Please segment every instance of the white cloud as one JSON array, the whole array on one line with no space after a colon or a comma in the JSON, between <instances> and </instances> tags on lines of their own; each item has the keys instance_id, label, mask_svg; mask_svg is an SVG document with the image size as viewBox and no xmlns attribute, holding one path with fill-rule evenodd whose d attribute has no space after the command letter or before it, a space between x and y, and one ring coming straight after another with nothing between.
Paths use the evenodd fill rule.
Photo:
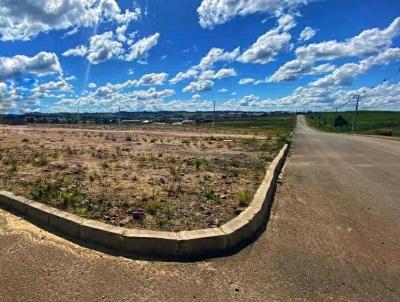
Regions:
<instances>
[{"instance_id":1,"label":"white cloud","mask_svg":"<svg viewBox=\"0 0 400 302\"><path fill-rule=\"evenodd\" d=\"M117 40L121 42L126 42L127 40L126 35L125 35L128 28L128 25L126 24L124 24L116 28L115 32L116 34Z\"/></svg>"},{"instance_id":2,"label":"white cloud","mask_svg":"<svg viewBox=\"0 0 400 302\"><path fill-rule=\"evenodd\" d=\"M334 40L311 44L297 48L296 53L297 57L302 60L314 61L323 60L332 60L343 57L350 57L369 56L375 54L377 54L383 50L391 46L395 37L399 36L400 32L400 17L398 17L385 29L381 30L377 28L365 30L358 35L342 42L338 42Z\"/></svg>"},{"instance_id":3,"label":"white cloud","mask_svg":"<svg viewBox=\"0 0 400 302\"><path fill-rule=\"evenodd\" d=\"M220 48L212 48L200 61L198 65L191 66L187 71L181 72L175 75L175 77L170 80L170 84L175 84L181 81L193 78L197 78L200 73L200 78L204 79L209 78L221 78L225 76L233 76L237 74L232 74L233 69L221 69L218 75L215 74L215 72L211 70L216 62L232 62L237 58L240 53L240 49L237 48L230 52ZM231 75L223 74L227 72Z\"/></svg>"},{"instance_id":4,"label":"white cloud","mask_svg":"<svg viewBox=\"0 0 400 302\"><path fill-rule=\"evenodd\" d=\"M2 82L0 82L0 92L5 91L7 88L7 84Z\"/></svg>"},{"instance_id":5,"label":"white cloud","mask_svg":"<svg viewBox=\"0 0 400 302\"><path fill-rule=\"evenodd\" d=\"M231 62L235 60L238 56L240 54L240 50L241 49L237 48L230 52L226 52L222 49L220 48L212 48L207 54L207 55L203 57L198 65L199 68L203 70L212 68L214 64L214 63L222 61L227 62Z\"/></svg>"},{"instance_id":6,"label":"white cloud","mask_svg":"<svg viewBox=\"0 0 400 302\"><path fill-rule=\"evenodd\" d=\"M127 28L126 24L116 28L116 32L109 31L101 34L92 36L89 42L89 47L82 45L76 47L68 50L63 53L64 56L84 56L93 64L97 64L109 60L117 58L122 60L131 61L138 59L145 58L149 50L156 45L159 37L158 33L140 40L134 43L133 40L125 38L125 33ZM125 48L127 44L129 47L128 54Z\"/></svg>"},{"instance_id":7,"label":"white cloud","mask_svg":"<svg viewBox=\"0 0 400 302\"><path fill-rule=\"evenodd\" d=\"M256 80L252 78L244 78L240 79L238 83L240 84L238 85L243 85L250 84L254 83Z\"/></svg>"},{"instance_id":8,"label":"white cloud","mask_svg":"<svg viewBox=\"0 0 400 302\"><path fill-rule=\"evenodd\" d=\"M300 76L306 74L313 74L323 72L331 71L333 65L323 64L318 66L314 66L315 62L320 61L328 61L346 57L363 57L377 55L388 49L392 44L394 39L400 35L400 17L398 17L385 29L381 30L376 28L365 30L358 35L341 42L334 40L310 44L296 49L296 59L286 63L277 70L268 80L270 82L291 81L296 79ZM350 65L344 66L341 73L346 70L346 73L356 72L355 70L357 67ZM331 81L336 82L332 79Z\"/></svg>"},{"instance_id":9,"label":"white cloud","mask_svg":"<svg viewBox=\"0 0 400 302\"><path fill-rule=\"evenodd\" d=\"M193 93L206 91L211 90L214 86L214 82L210 80L199 80L195 82L192 82L181 91L186 92L188 92Z\"/></svg>"},{"instance_id":10,"label":"white cloud","mask_svg":"<svg viewBox=\"0 0 400 302\"><path fill-rule=\"evenodd\" d=\"M87 47L83 45L80 45L76 47L68 50L63 53L63 56L78 56L85 57L88 52L88 51Z\"/></svg>"},{"instance_id":11,"label":"white cloud","mask_svg":"<svg viewBox=\"0 0 400 302\"><path fill-rule=\"evenodd\" d=\"M245 96L238 102L240 106L254 106L254 105L259 99L260 98L252 94L250 95Z\"/></svg>"},{"instance_id":12,"label":"white cloud","mask_svg":"<svg viewBox=\"0 0 400 302\"><path fill-rule=\"evenodd\" d=\"M312 28L307 26L307 27L304 28L300 34L299 39L301 41L307 41L314 37L316 34L316 30L315 30Z\"/></svg>"},{"instance_id":13,"label":"white cloud","mask_svg":"<svg viewBox=\"0 0 400 302\"><path fill-rule=\"evenodd\" d=\"M309 75L328 72L332 71L335 67L328 63L319 65L314 67L311 61L295 59L295 60L290 61L285 64L278 69L273 75L268 78L268 82L274 82L291 81L296 80L299 76L304 75Z\"/></svg>"},{"instance_id":14,"label":"white cloud","mask_svg":"<svg viewBox=\"0 0 400 302\"><path fill-rule=\"evenodd\" d=\"M179 82L187 79L194 78L198 75L199 71L193 68L191 68L184 72L180 72L173 78L170 81L171 84L175 84Z\"/></svg>"},{"instance_id":15,"label":"white cloud","mask_svg":"<svg viewBox=\"0 0 400 302\"><path fill-rule=\"evenodd\" d=\"M130 48L129 53L125 55L125 60L130 61L136 60L141 58L146 57L150 49L157 45L160 34L156 33L152 35L141 39L136 42L130 46Z\"/></svg>"},{"instance_id":16,"label":"white cloud","mask_svg":"<svg viewBox=\"0 0 400 302\"><path fill-rule=\"evenodd\" d=\"M99 35L92 36L90 39L90 44L87 55L87 59L93 64L97 64L104 61L109 60L115 57L120 55L124 52L123 45L121 42L115 40L115 36L114 36L113 32L109 31Z\"/></svg>"},{"instance_id":17,"label":"white cloud","mask_svg":"<svg viewBox=\"0 0 400 302\"><path fill-rule=\"evenodd\" d=\"M265 64L273 60L284 48L288 47L291 39L291 35L287 31L293 28L296 24L295 19L290 15L286 14L279 17L277 26L259 37L253 44L238 57L237 61L244 63L254 63Z\"/></svg>"},{"instance_id":18,"label":"white cloud","mask_svg":"<svg viewBox=\"0 0 400 302\"><path fill-rule=\"evenodd\" d=\"M225 88L222 88L218 90L218 92L223 93L225 93L229 91Z\"/></svg>"},{"instance_id":19,"label":"white cloud","mask_svg":"<svg viewBox=\"0 0 400 302\"><path fill-rule=\"evenodd\" d=\"M237 16L244 16L255 13L267 13L273 15L277 12L282 11L302 5L307 4L315 0L288 0L284 1L278 0L209 0L203 0L197 10L200 19L199 22L202 27L211 28L216 25L225 23Z\"/></svg>"},{"instance_id":20,"label":"white cloud","mask_svg":"<svg viewBox=\"0 0 400 302\"><path fill-rule=\"evenodd\" d=\"M312 86L319 87L324 87L333 85L336 86L340 86L351 85L353 82L355 77L358 75L366 72L376 65L386 65L393 61L400 61L400 48L390 48L376 56L373 56L363 60L358 63L347 63L337 68L330 74L309 84Z\"/></svg>"},{"instance_id":21,"label":"white cloud","mask_svg":"<svg viewBox=\"0 0 400 302\"><path fill-rule=\"evenodd\" d=\"M55 53L45 52L41 52L36 55L32 57L30 57L23 55L17 55L13 57L0 57L0 81L11 80L24 75L25 74L31 74L39 76L43 76L56 73L62 74L62 69L57 56Z\"/></svg>"},{"instance_id":22,"label":"white cloud","mask_svg":"<svg viewBox=\"0 0 400 302\"><path fill-rule=\"evenodd\" d=\"M168 76L168 74L166 73L152 73L144 75L143 75L138 82L138 85L145 85L152 86L159 85L163 85L166 80Z\"/></svg>"},{"instance_id":23,"label":"white cloud","mask_svg":"<svg viewBox=\"0 0 400 302\"><path fill-rule=\"evenodd\" d=\"M58 81L52 81L45 83L39 85L32 89L33 95L34 98L49 97L49 93L70 92L72 91L72 86L65 80L62 80Z\"/></svg>"},{"instance_id":24,"label":"white cloud","mask_svg":"<svg viewBox=\"0 0 400 302\"><path fill-rule=\"evenodd\" d=\"M222 68L216 72L213 70L206 70L202 72L198 78L200 80L215 80L227 77L233 77L237 75L235 70L232 68Z\"/></svg>"},{"instance_id":25,"label":"white cloud","mask_svg":"<svg viewBox=\"0 0 400 302\"><path fill-rule=\"evenodd\" d=\"M0 39L4 41L23 40L29 40L42 32L47 32L53 30L59 30L74 29L78 27L85 27L94 26L99 23L105 21L113 21L119 23L127 23L139 19L141 12L138 7L133 11L126 10L123 14L115 0L101 0L97 1L91 0L60 0L56 1L52 0L21 0L17 1L9 0L0 0Z\"/></svg>"},{"instance_id":26,"label":"white cloud","mask_svg":"<svg viewBox=\"0 0 400 302\"><path fill-rule=\"evenodd\" d=\"M92 82L88 84L88 87L93 89L97 87L97 84Z\"/></svg>"},{"instance_id":27,"label":"white cloud","mask_svg":"<svg viewBox=\"0 0 400 302\"><path fill-rule=\"evenodd\" d=\"M286 32L294 28L297 24L293 16L294 15L288 14L282 14L284 15L280 15L277 21L278 22L277 29L277 30L281 31Z\"/></svg>"}]
</instances>

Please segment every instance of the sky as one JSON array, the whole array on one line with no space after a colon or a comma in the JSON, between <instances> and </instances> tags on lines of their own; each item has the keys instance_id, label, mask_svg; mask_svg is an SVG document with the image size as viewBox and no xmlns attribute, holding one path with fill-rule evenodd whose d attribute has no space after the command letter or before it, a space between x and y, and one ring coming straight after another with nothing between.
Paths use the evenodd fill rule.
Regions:
<instances>
[{"instance_id":1,"label":"sky","mask_svg":"<svg viewBox=\"0 0 400 302\"><path fill-rule=\"evenodd\" d=\"M360 108L367 110L400 110L400 1L394 0L135 0L0 0L0 113L52 112L90 112L137 111L181 110L193 111L212 110L214 100L217 110L267 111L333 110L348 110L354 107L355 95L360 94Z\"/></svg>"}]
</instances>

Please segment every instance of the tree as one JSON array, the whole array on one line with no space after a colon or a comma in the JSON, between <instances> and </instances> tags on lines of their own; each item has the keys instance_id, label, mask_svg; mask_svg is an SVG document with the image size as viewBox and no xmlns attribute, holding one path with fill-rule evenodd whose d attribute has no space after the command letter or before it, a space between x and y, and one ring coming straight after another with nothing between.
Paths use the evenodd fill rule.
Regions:
<instances>
[{"instance_id":1,"label":"tree","mask_svg":"<svg viewBox=\"0 0 400 302\"><path fill-rule=\"evenodd\" d=\"M350 123L340 115L338 116L337 116L334 122L334 127L341 127L346 126Z\"/></svg>"}]
</instances>

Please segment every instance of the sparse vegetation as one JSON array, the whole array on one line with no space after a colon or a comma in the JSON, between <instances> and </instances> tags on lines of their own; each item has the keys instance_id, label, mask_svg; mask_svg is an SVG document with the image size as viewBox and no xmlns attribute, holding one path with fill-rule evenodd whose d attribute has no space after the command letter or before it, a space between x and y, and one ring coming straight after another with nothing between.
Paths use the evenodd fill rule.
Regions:
<instances>
[{"instance_id":1,"label":"sparse vegetation","mask_svg":"<svg viewBox=\"0 0 400 302\"><path fill-rule=\"evenodd\" d=\"M274 129L273 122L267 121L262 122L257 116L254 130L250 121L233 121L222 126L216 123L216 131L220 134L211 134L201 126L191 128L182 132L173 131L163 134L160 129L156 134L152 133L134 132L130 133L104 130L91 132L87 130L57 128L22 132L0 127L0 187L18 194L81 216L102 221L117 226L176 231L219 226L236 216L237 212L248 205L264 174L266 166L277 153L291 129L290 125L282 126L284 121L291 125L291 118L284 117ZM253 133L243 137L244 132ZM257 128L257 135L262 137L254 137Z\"/></svg>"}]
</instances>

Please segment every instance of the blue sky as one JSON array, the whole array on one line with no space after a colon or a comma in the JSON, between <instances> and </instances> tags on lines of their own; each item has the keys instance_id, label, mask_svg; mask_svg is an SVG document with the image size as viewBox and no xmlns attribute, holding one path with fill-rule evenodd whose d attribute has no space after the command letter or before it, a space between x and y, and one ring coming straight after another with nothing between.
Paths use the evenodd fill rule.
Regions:
<instances>
[{"instance_id":1,"label":"blue sky","mask_svg":"<svg viewBox=\"0 0 400 302\"><path fill-rule=\"evenodd\" d=\"M88 0L22 0L18 1L0 0L0 110L4 112L57 111L76 111L78 106L84 111L115 111L120 105L123 110L137 111L146 110L210 110L215 99L219 110L232 110L265 111L310 109L321 110L331 109L336 106L343 110L353 107L353 94L361 94L361 108L400 110L400 72L400 2L388 0L381 1L297 0L280 1L276 0L180 0Z\"/></svg>"}]
</instances>

